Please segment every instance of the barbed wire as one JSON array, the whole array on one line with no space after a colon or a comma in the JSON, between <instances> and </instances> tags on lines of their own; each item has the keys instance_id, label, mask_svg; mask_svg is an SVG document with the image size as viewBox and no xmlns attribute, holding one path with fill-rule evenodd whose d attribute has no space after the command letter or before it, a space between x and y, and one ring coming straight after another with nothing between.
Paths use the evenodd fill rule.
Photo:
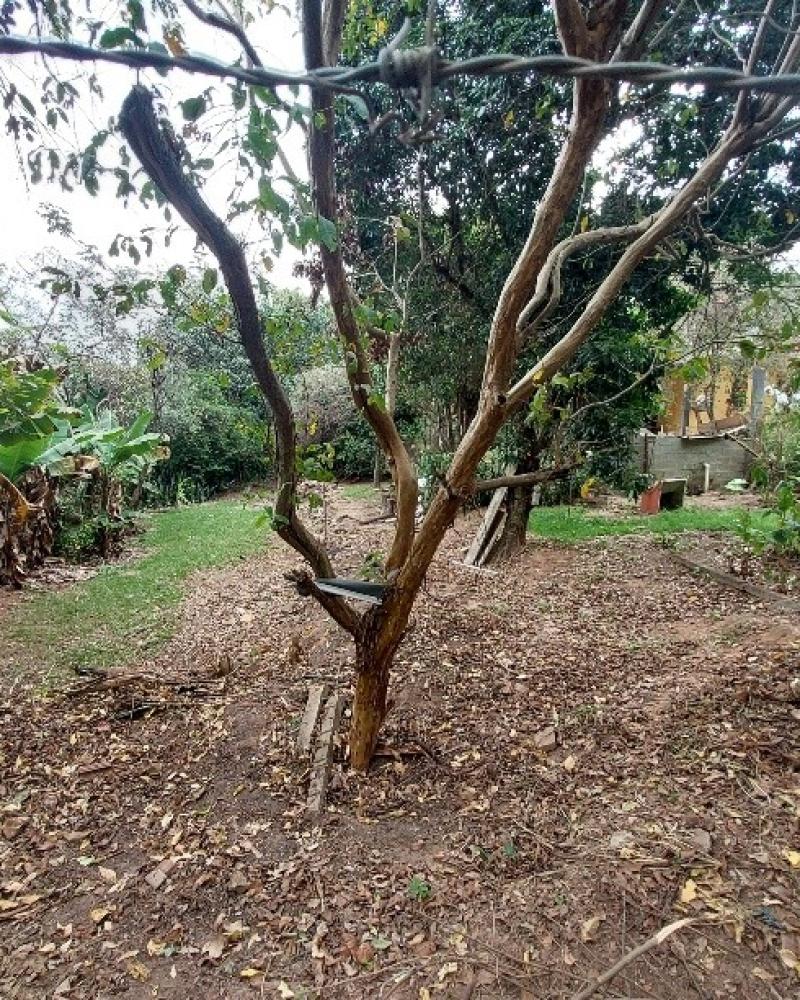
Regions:
<instances>
[{"instance_id":1,"label":"barbed wire","mask_svg":"<svg viewBox=\"0 0 800 1000\"><path fill-rule=\"evenodd\" d=\"M531 73L544 77L604 79L638 86L679 84L733 92L747 90L776 95L800 96L800 73L750 75L737 69L715 66L682 67L646 61L599 63L563 54L528 56L500 53L482 55L455 61L444 59L434 46L400 49L400 35L381 51L377 60L354 67L322 67L309 71L295 72L266 67L247 68L200 55L173 55L163 52L140 48L101 49L75 42L13 35L0 35L0 55L38 54L77 62L105 62L165 72L177 69L202 75L234 79L250 85L268 87L302 85L350 93L356 83L381 83L395 90L418 90L427 85L434 87L452 78L463 76L481 77Z\"/></svg>"}]
</instances>

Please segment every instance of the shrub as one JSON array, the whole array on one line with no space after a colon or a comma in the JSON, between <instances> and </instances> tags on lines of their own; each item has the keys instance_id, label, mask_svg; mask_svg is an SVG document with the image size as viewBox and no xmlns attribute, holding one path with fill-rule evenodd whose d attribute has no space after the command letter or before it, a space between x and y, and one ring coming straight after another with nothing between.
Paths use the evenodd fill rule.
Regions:
<instances>
[{"instance_id":1,"label":"shrub","mask_svg":"<svg viewBox=\"0 0 800 1000\"><path fill-rule=\"evenodd\" d=\"M222 491L265 478L270 471L272 450L266 417L254 407L227 399L223 389L210 373L194 373L182 387L182 391L174 403L162 416L161 427L170 436L170 458L158 468L154 481L155 491L151 497L161 503L190 502L205 500Z\"/></svg>"},{"instance_id":2,"label":"shrub","mask_svg":"<svg viewBox=\"0 0 800 1000\"><path fill-rule=\"evenodd\" d=\"M360 419L345 426L332 440L334 451L333 471L337 479L354 480L372 478L376 453L376 440L366 420Z\"/></svg>"}]
</instances>

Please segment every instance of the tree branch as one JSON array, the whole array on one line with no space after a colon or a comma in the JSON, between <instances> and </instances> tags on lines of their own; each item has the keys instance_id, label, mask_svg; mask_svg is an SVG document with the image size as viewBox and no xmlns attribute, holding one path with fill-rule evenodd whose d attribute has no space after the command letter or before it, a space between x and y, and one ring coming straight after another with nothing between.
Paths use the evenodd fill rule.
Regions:
<instances>
[{"instance_id":1,"label":"tree branch","mask_svg":"<svg viewBox=\"0 0 800 1000\"><path fill-rule=\"evenodd\" d=\"M603 973L594 979L590 985L576 993L570 1000L586 1000L595 994L600 987L607 983L617 975L626 967L642 955L660 944L679 929L697 922L695 918L682 918L667 925L639 945L630 950L617 962Z\"/></svg>"},{"instance_id":2,"label":"tree branch","mask_svg":"<svg viewBox=\"0 0 800 1000\"><path fill-rule=\"evenodd\" d=\"M194 16L204 23L231 35L239 42L247 58L252 66L261 68L263 64L255 49L249 39L243 27L231 17L225 15L203 10L196 0L183 0L184 4Z\"/></svg>"},{"instance_id":3,"label":"tree branch","mask_svg":"<svg viewBox=\"0 0 800 1000\"><path fill-rule=\"evenodd\" d=\"M761 17L745 68L748 75L753 75L772 19L771 15L777 0L768 0L767 4ZM734 119L735 123L744 121L750 108L751 92L744 89L738 96Z\"/></svg>"},{"instance_id":4,"label":"tree branch","mask_svg":"<svg viewBox=\"0 0 800 1000\"><path fill-rule=\"evenodd\" d=\"M517 331L523 335L528 335L548 318L557 306L561 297L561 270L565 262L577 252L595 246L630 241L646 232L652 221L652 215L638 223L620 227L608 227L577 234L562 241L553 248L538 276L535 293L533 297L521 313L517 323Z\"/></svg>"},{"instance_id":5,"label":"tree branch","mask_svg":"<svg viewBox=\"0 0 800 1000\"><path fill-rule=\"evenodd\" d=\"M177 156L160 129L154 111L152 94L145 88L136 84L125 99L119 118L120 128L147 175L217 259L229 293L242 343L258 384L273 413L277 440L279 487L275 507L276 531L310 563L317 576L328 577L334 575L329 556L320 542L304 525L296 512L296 437L294 416L286 394L271 365L264 346L260 317L243 249L230 231L201 198L197 190L184 176ZM352 632L358 627L358 615L342 601L341 615Z\"/></svg>"},{"instance_id":6,"label":"tree branch","mask_svg":"<svg viewBox=\"0 0 800 1000\"><path fill-rule=\"evenodd\" d=\"M661 240L681 222L693 205L718 179L731 160L748 152L779 121L776 110L764 120L748 126L737 123L731 124L718 144L695 173L651 220L650 226L626 251L598 288L580 317L563 338L518 381L508 394L508 405L513 408L521 405L539 385L546 381L571 359L586 340L640 262L649 255Z\"/></svg>"},{"instance_id":7,"label":"tree branch","mask_svg":"<svg viewBox=\"0 0 800 1000\"><path fill-rule=\"evenodd\" d=\"M394 420L373 390L371 371L355 309L357 299L348 281L339 244L333 249L321 242L319 248L331 303L344 349L347 374L354 403L369 422L385 456L394 482L397 505L397 519L395 535L385 566L387 574L399 569L406 560L414 539L418 486L412 462ZM334 168L335 160L334 112L333 95L316 88L312 94L312 121L309 137L310 169L314 202L320 216L336 223L338 215ZM323 39L319 0L303 0L304 50L307 68L311 71L322 65L324 58L337 59L340 41L339 34ZM326 20L326 29L333 32L340 20L334 11Z\"/></svg>"},{"instance_id":8,"label":"tree branch","mask_svg":"<svg viewBox=\"0 0 800 1000\"><path fill-rule=\"evenodd\" d=\"M504 487L514 488L524 486L534 486L566 477L569 473L583 464L584 459L580 458L556 468L540 470L530 473L497 477L493 479L475 481L472 492L476 493L495 490Z\"/></svg>"},{"instance_id":9,"label":"tree branch","mask_svg":"<svg viewBox=\"0 0 800 1000\"><path fill-rule=\"evenodd\" d=\"M667 0L645 0L629 28L624 34L610 61L617 62L638 59L644 50L648 35L663 11Z\"/></svg>"}]
</instances>

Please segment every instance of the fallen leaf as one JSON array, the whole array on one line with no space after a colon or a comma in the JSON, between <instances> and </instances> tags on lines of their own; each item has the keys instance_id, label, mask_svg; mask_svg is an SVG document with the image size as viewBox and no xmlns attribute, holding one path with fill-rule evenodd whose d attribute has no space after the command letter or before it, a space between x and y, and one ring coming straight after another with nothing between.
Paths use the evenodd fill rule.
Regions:
<instances>
[{"instance_id":1,"label":"fallen leaf","mask_svg":"<svg viewBox=\"0 0 800 1000\"><path fill-rule=\"evenodd\" d=\"M793 868L800 868L800 851L789 849L788 848L783 850L783 856Z\"/></svg>"},{"instance_id":2,"label":"fallen leaf","mask_svg":"<svg viewBox=\"0 0 800 1000\"><path fill-rule=\"evenodd\" d=\"M101 924L113 911L115 907L98 907L90 910L90 917L95 924Z\"/></svg>"},{"instance_id":3,"label":"fallen leaf","mask_svg":"<svg viewBox=\"0 0 800 1000\"><path fill-rule=\"evenodd\" d=\"M371 944L365 941L360 944L355 951L354 958L362 965L368 965L375 958L375 950Z\"/></svg>"},{"instance_id":4,"label":"fallen leaf","mask_svg":"<svg viewBox=\"0 0 800 1000\"><path fill-rule=\"evenodd\" d=\"M259 976L263 976L264 974L263 970L252 967L246 967L239 972L239 976L242 978L249 979Z\"/></svg>"},{"instance_id":5,"label":"fallen leaf","mask_svg":"<svg viewBox=\"0 0 800 1000\"><path fill-rule=\"evenodd\" d=\"M756 978L765 982L772 982L776 977L768 972L760 966L754 966L751 970L751 975Z\"/></svg>"},{"instance_id":6,"label":"fallen leaf","mask_svg":"<svg viewBox=\"0 0 800 1000\"><path fill-rule=\"evenodd\" d=\"M566 771L571 772L575 769L576 765L576 759L573 755L569 755L563 762L562 766Z\"/></svg>"},{"instance_id":7,"label":"fallen leaf","mask_svg":"<svg viewBox=\"0 0 800 1000\"><path fill-rule=\"evenodd\" d=\"M455 962L448 962L439 969L437 976L438 980L441 982L449 976L455 974L458 970L458 964Z\"/></svg>"},{"instance_id":8,"label":"fallen leaf","mask_svg":"<svg viewBox=\"0 0 800 1000\"><path fill-rule=\"evenodd\" d=\"M128 973L135 979L143 982L150 978L150 971L143 963L136 961L129 961L127 964Z\"/></svg>"},{"instance_id":9,"label":"fallen leaf","mask_svg":"<svg viewBox=\"0 0 800 1000\"><path fill-rule=\"evenodd\" d=\"M681 889L679 898L681 903L688 903L694 901L697 897L697 885L692 878L686 880L686 881Z\"/></svg>"},{"instance_id":10,"label":"fallen leaf","mask_svg":"<svg viewBox=\"0 0 800 1000\"><path fill-rule=\"evenodd\" d=\"M224 923L224 936L230 941L237 941L241 940L245 937L249 927L240 920Z\"/></svg>"},{"instance_id":11,"label":"fallen leaf","mask_svg":"<svg viewBox=\"0 0 800 1000\"><path fill-rule=\"evenodd\" d=\"M631 846L634 842L634 838L633 834L627 831L620 831L613 833L609 839L609 846L613 849L617 850L623 848Z\"/></svg>"},{"instance_id":12,"label":"fallen leaf","mask_svg":"<svg viewBox=\"0 0 800 1000\"><path fill-rule=\"evenodd\" d=\"M164 858L156 868L145 876L145 880L152 888L157 889L165 882L169 874L177 863L177 859L173 858Z\"/></svg>"},{"instance_id":13,"label":"fallen leaf","mask_svg":"<svg viewBox=\"0 0 800 1000\"><path fill-rule=\"evenodd\" d=\"M605 914L598 914L588 919L582 924L580 933L581 939L584 943L594 940L596 936L599 926L605 918Z\"/></svg>"},{"instance_id":14,"label":"fallen leaf","mask_svg":"<svg viewBox=\"0 0 800 1000\"><path fill-rule=\"evenodd\" d=\"M4 820L0 831L6 840L12 840L18 835L28 822L28 817L22 816L11 816Z\"/></svg>"},{"instance_id":15,"label":"fallen leaf","mask_svg":"<svg viewBox=\"0 0 800 1000\"><path fill-rule=\"evenodd\" d=\"M689 831L691 843L698 851L708 855L711 851L712 843L710 834L704 829L700 828L696 828Z\"/></svg>"},{"instance_id":16,"label":"fallen leaf","mask_svg":"<svg viewBox=\"0 0 800 1000\"><path fill-rule=\"evenodd\" d=\"M554 727L548 727L538 732L534 737L534 744L538 750L551 751L555 749L557 745L557 734Z\"/></svg>"},{"instance_id":17,"label":"fallen leaf","mask_svg":"<svg viewBox=\"0 0 800 1000\"><path fill-rule=\"evenodd\" d=\"M226 944L225 938L221 935L216 935L208 941L204 943L201 949L202 953L208 956L208 958L214 960L220 958L224 951Z\"/></svg>"}]
</instances>

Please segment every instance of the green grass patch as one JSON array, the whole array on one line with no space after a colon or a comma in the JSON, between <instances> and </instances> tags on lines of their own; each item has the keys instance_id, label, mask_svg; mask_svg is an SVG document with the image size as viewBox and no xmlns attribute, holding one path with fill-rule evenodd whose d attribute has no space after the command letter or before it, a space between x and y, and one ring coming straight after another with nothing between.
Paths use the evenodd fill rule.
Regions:
<instances>
[{"instance_id":1,"label":"green grass patch","mask_svg":"<svg viewBox=\"0 0 800 1000\"><path fill-rule=\"evenodd\" d=\"M738 513L736 507L722 510L688 507L672 510L665 510L653 515L632 514L616 517L594 514L585 508L576 506L538 507L532 511L529 522L529 531L535 535L566 543L573 543L600 537L633 534L668 535L688 531L702 531L707 532L734 531L737 521Z\"/></svg>"},{"instance_id":2,"label":"green grass patch","mask_svg":"<svg viewBox=\"0 0 800 1000\"><path fill-rule=\"evenodd\" d=\"M129 562L105 565L97 575L56 592L31 593L9 610L0 627L0 662L6 666L2 682L9 682L8 667L13 675L34 665L45 684L54 683L62 673L81 664L102 667L117 666L151 657L162 648L175 631L187 576L196 570L225 565L265 547L265 528L257 526L258 511L233 501L218 501L146 515L144 534L134 539L135 546L145 551Z\"/></svg>"},{"instance_id":3,"label":"green grass patch","mask_svg":"<svg viewBox=\"0 0 800 1000\"><path fill-rule=\"evenodd\" d=\"M368 500L375 499L376 495L376 491L371 483L350 483L342 486L342 496L347 499L362 500Z\"/></svg>"}]
</instances>

